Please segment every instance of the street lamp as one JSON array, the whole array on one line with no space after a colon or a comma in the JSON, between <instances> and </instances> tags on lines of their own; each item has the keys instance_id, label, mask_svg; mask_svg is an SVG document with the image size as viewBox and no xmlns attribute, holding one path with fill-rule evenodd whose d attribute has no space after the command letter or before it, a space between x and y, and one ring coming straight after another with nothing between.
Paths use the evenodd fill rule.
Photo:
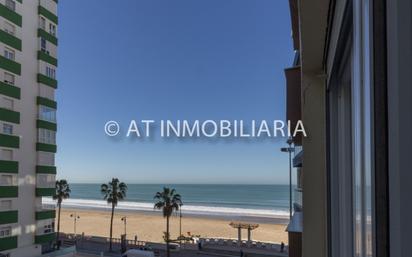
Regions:
<instances>
[{"instance_id":1,"label":"street lamp","mask_svg":"<svg viewBox=\"0 0 412 257\"><path fill-rule=\"evenodd\" d=\"M76 230L77 220L80 219L80 216L75 213L71 213L73 214L70 214L70 217L74 219L74 232L76 238L77 236Z\"/></svg>"},{"instance_id":2,"label":"street lamp","mask_svg":"<svg viewBox=\"0 0 412 257\"><path fill-rule=\"evenodd\" d=\"M124 235L126 236L127 221L127 217L125 216L121 218L121 221L125 222L124 223Z\"/></svg>"},{"instance_id":3,"label":"street lamp","mask_svg":"<svg viewBox=\"0 0 412 257\"><path fill-rule=\"evenodd\" d=\"M180 216L179 231L179 236L181 239L182 233L182 204L183 206L182 202L180 205L179 203Z\"/></svg>"},{"instance_id":4,"label":"street lamp","mask_svg":"<svg viewBox=\"0 0 412 257\"><path fill-rule=\"evenodd\" d=\"M283 147L279 150L281 150L281 152L288 152L289 154L289 204L290 220L292 217L292 160L291 156L293 151L294 153L294 147L291 146L293 142L293 141L290 137L287 141L288 147Z\"/></svg>"}]
</instances>

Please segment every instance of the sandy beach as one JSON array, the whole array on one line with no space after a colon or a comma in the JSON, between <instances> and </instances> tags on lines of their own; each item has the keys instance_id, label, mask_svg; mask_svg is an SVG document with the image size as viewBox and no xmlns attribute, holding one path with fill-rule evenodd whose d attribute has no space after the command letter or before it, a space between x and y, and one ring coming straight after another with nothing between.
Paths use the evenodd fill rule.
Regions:
<instances>
[{"instance_id":1,"label":"sandy beach","mask_svg":"<svg viewBox=\"0 0 412 257\"><path fill-rule=\"evenodd\" d=\"M138 240L154 242L162 242L163 231L165 231L165 220L159 213L121 212L115 212L113 226L113 236L120 239L120 234L124 233L124 225L120 217L127 216L127 232L128 238L133 239L137 234ZM75 212L80 216L77 222L77 233L80 234L102 236L109 237L110 216L110 212L101 210L84 210L62 209L61 216L61 231L67 233L74 233L74 228L73 219L69 215ZM200 235L203 237L237 238L237 231L229 226L230 220L216 217L184 217L182 221L182 231L185 236L189 232L193 235ZM277 222L259 223L259 227L252 232L252 239L261 241L272 242L283 242L287 243L287 234L285 231L286 225L282 224L274 224ZM179 218L174 215L171 219L171 234L172 238L176 238L179 233ZM247 232L243 231L242 237L247 239Z\"/></svg>"}]
</instances>

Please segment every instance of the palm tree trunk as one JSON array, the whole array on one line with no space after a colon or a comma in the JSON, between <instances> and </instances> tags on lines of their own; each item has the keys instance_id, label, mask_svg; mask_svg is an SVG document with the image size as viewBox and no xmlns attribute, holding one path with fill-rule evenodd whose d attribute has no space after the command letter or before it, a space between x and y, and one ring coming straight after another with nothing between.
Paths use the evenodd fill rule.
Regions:
<instances>
[{"instance_id":1,"label":"palm tree trunk","mask_svg":"<svg viewBox=\"0 0 412 257\"><path fill-rule=\"evenodd\" d=\"M166 226L167 224L166 239L166 245L167 257L170 257L169 238L170 240L169 229L169 216L167 216L166 219L167 223Z\"/></svg>"},{"instance_id":2,"label":"palm tree trunk","mask_svg":"<svg viewBox=\"0 0 412 257\"><path fill-rule=\"evenodd\" d=\"M61 202L59 202L58 205L58 217L57 232L57 246L59 250L60 248L60 222L61 206Z\"/></svg>"},{"instance_id":3,"label":"palm tree trunk","mask_svg":"<svg viewBox=\"0 0 412 257\"><path fill-rule=\"evenodd\" d=\"M110 237L109 246L109 250L112 251L112 232L113 224L114 210L115 206L116 205L112 204L111 220L110 227Z\"/></svg>"}]
</instances>

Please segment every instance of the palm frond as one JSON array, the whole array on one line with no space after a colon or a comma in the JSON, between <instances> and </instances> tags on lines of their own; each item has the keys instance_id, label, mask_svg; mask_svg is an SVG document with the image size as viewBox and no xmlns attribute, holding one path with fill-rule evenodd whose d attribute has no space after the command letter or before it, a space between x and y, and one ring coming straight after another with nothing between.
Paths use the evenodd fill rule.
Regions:
<instances>
[{"instance_id":1,"label":"palm frond","mask_svg":"<svg viewBox=\"0 0 412 257\"><path fill-rule=\"evenodd\" d=\"M101 190L100 190L103 195L103 199L107 201L107 203L117 206L118 202L123 200L126 198L127 186L124 182L120 182L118 178L111 178L113 179L106 184L102 184L101 186Z\"/></svg>"},{"instance_id":2,"label":"palm frond","mask_svg":"<svg viewBox=\"0 0 412 257\"><path fill-rule=\"evenodd\" d=\"M63 179L61 180L57 180L55 183L55 194L53 195L53 199L58 201L58 203L60 203L65 199L69 198L70 196L71 191L68 183L67 180Z\"/></svg>"},{"instance_id":3,"label":"palm frond","mask_svg":"<svg viewBox=\"0 0 412 257\"><path fill-rule=\"evenodd\" d=\"M173 213L175 211L179 210L180 206L182 205L181 196L177 194L175 189L171 189L166 187L164 187L162 192L157 192L154 197L155 201L154 206L155 209L161 209L164 217L170 217Z\"/></svg>"}]
</instances>

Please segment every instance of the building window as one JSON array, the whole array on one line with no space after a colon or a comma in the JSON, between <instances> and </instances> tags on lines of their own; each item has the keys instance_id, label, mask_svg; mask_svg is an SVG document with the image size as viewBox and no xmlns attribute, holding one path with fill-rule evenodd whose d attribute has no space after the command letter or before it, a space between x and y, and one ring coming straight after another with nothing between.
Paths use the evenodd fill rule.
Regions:
<instances>
[{"instance_id":1,"label":"building window","mask_svg":"<svg viewBox=\"0 0 412 257\"><path fill-rule=\"evenodd\" d=\"M13 110L14 104L13 105L13 100L9 98L3 97L1 106L2 107L6 109Z\"/></svg>"},{"instance_id":2,"label":"building window","mask_svg":"<svg viewBox=\"0 0 412 257\"><path fill-rule=\"evenodd\" d=\"M10 200L1 200L0 203L0 211L8 211L12 209L12 201Z\"/></svg>"},{"instance_id":3,"label":"building window","mask_svg":"<svg viewBox=\"0 0 412 257\"><path fill-rule=\"evenodd\" d=\"M52 224L48 224L44 225L43 233L46 234L55 232L54 231L54 222L50 223Z\"/></svg>"},{"instance_id":4,"label":"building window","mask_svg":"<svg viewBox=\"0 0 412 257\"><path fill-rule=\"evenodd\" d=\"M4 175L0 175L0 186L11 186L15 184L14 181L15 180L13 175L8 175L2 174Z\"/></svg>"},{"instance_id":5,"label":"building window","mask_svg":"<svg viewBox=\"0 0 412 257\"><path fill-rule=\"evenodd\" d=\"M41 42L41 51L48 53L47 50L47 42L45 38L41 37L40 41L41 40L40 44Z\"/></svg>"},{"instance_id":6,"label":"building window","mask_svg":"<svg viewBox=\"0 0 412 257\"><path fill-rule=\"evenodd\" d=\"M53 153L43 152L37 152L37 161L39 165L54 166L55 164L55 155Z\"/></svg>"},{"instance_id":7,"label":"building window","mask_svg":"<svg viewBox=\"0 0 412 257\"><path fill-rule=\"evenodd\" d=\"M46 29L46 19L44 17L40 17L39 24L40 28L44 30Z\"/></svg>"},{"instance_id":8,"label":"building window","mask_svg":"<svg viewBox=\"0 0 412 257\"><path fill-rule=\"evenodd\" d=\"M41 120L45 120L51 122L56 122L56 110L52 108L45 106L40 105L39 108L39 117Z\"/></svg>"},{"instance_id":9,"label":"building window","mask_svg":"<svg viewBox=\"0 0 412 257\"><path fill-rule=\"evenodd\" d=\"M40 143L51 144L56 144L56 132L54 131L49 130L40 128L39 130L38 128L38 139Z\"/></svg>"},{"instance_id":10,"label":"building window","mask_svg":"<svg viewBox=\"0 0 412 257\"><path fill-rule=\"evenodd\" d=\"M49 26L49 32L51 35L56 36L56 26L54 24L50 23Z\"/></svg>"},{"instance_id":11,"label":"building window","mask_svg":"<svg viewBox=\"0 0 412 257\"><path fill-rule=\"evenodd\" d=\"M2 129L2 133L4 134L13 135L13 125L9 124L3 124Z\"/></svg>"},{"instance_id":12,"label":"building window","mask_svg":"<svg viewBox=\"0 0 412 257\"><path fill-rule=\"evenodd\" d=\"M4 57L10 60L13 60L14 62L15 58L15 52L12 50L8 48L5 48L4 51Z\"/></svg>"},{"instance_id":13,"label":"building window","mask_svg":"<svg viewBox=\"0 0 412 257\"><path fill-rule=\"evenodd\" d=\"M55 79L56 77L56 72L54 68L47 66L46 67L46 76L48 76L50 78Z\"/></svg>"},{"instance_id":14,"label":"building window","mask_svg":"<svg viewBox=\"0 0 412 257\"><path fill-rule=\"evenodd\" d=\"M5 21L4 24L3 30L8 33L14 36L15 34L15 26L11 24L10 23Z\"/></svg>"},{"instance_id":15,"label":"building window","mask_svg":"<svg viewBox=\"0 0 412 257\"><path fill-rule=\"evenodd\" d=\"M16 8L15 4L16 5L14 1L12 0L6 0L5 3L6 7L13 11L15 11L15 6Z\"/></svg>"},{"instance_id":16,"label":"building window","mask_svg":"<svg viewBox=\"0 0 412 257\"><path fill-rule=\"evenodd\" d=\"M0 159L2 160L6 160L10 161L13 160L13 151L9 149L1 149L0 154Z\"/></svg>"},{"instance_id":17,"label":"building window","mask_svg":"<svg viewBox=\"0 0 412 257\"><path fill-rule=\"evenodd\" d=\"M9 73L5 72L4 75L4 82L10 85L15 85L15 76Z\"/></svg>"},{"instance_id":18,"label":"building window","mask_svg":"<svg viewBox=\"0 0 412 257\"><path fill-rule=\"evenodd\" d=\"M55 184L55 175L49 174L38 174L37 177L37 187L44 188L54 188Z\"/></svg>"},{"instance_id":19,"label":"building window","mask_svg":"<svg viewBox=\"0 0 412 257\"><path fill-rule=\"evenodd\" d=\"M0 238L10 237L11 235L12 230L10 226L6 227L0 227Z\"/></svg>"}]
</instances>

